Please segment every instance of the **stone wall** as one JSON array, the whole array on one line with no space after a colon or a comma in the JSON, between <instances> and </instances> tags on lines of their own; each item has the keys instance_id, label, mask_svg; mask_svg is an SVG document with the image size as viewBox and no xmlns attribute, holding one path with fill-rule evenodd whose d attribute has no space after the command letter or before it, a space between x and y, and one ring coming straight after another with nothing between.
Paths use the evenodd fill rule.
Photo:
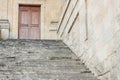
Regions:
<instances>
[{"instance_id":1,"label":"stone wall","mask_svg":"<svg viewBox=\"0 0 120 80\"><path fill-rule=\"evenodd\" d=\"M120 72L120 57L119 59L120 53L120 1L118 0L75 0L67 0L64 6L62 15L61 16L59 23L58 30L58 38L63 40L75 53L86 65L96 76L102 80L120 80L120 76L119 78Z\"/></svg>"},{"instance_id":2,"label":"stone wall","mask_svg":"<svg viewBox=\"0 0 120 80\"><path fill-rule=\"evenodd\" d=\"M27 5L41 5L41 39L57 39L57 35L56 32L57 26L56 28L57 23L55 24L51 22L53 22L58 21L61 13L63 2L64 4L64 0L0 0L0 19L9 19L10 23L10 38L13 39L18 39L18 22L19 6L20 4Z\"/></svg>"}]
</instances>

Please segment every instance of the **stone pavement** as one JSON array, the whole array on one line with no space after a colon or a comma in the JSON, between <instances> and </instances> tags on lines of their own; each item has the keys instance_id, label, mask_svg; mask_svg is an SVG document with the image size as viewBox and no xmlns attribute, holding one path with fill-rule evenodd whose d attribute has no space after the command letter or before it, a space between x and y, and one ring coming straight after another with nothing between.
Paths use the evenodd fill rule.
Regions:
<instances>
[{"instance_id":1,"label":"stone pavement","mask_svg":"<svg viewBox=\"0 0 120 80\"><path fill-rule=\"evenodd\" d=\"M50 40L52 41L46 40L2 40L4 41L0 41L0 80L97 80L91 73L84 65L62 41L56 41Z\"/></svg>"}]
</instances>

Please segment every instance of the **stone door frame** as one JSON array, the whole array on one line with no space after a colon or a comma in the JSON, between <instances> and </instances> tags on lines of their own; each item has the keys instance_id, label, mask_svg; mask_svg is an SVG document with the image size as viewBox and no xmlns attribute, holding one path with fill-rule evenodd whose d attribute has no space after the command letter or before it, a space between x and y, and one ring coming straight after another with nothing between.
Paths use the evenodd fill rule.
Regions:
<instances>
[{"instance_id":1,"label":"stone door frame","mask_svg":"<svg viewBox=\"0 0 120 80\"><path fill-rule=\"evenodd\" d=\"M19 30L18 35L18 39L22 39L24 37L24 39L41 39L41 31L40 33L41 29L41 5L19 5L19 17L18 24L19 22L18 27L18 32ZM27 14L30 16L26 18L30 21L27 23L27 27L26 24L23 23L24 26L23 27L21 22L23 22L19 19L21 18L25 18L21 16L21 12L25 11L23 12L27 11ZM39 16L35 18L37 18L37 22L39 23L36 24L33 23L32 25L32 20L35 20L33 19L32 18L32 12L35 12L33 11L37 11L38 15L36 16ZM35 32L37 33L33 34L35 36L30 35L33 31L33 33ZM25 30L27 30L25 29L23 28L28 28L27 29L28 32L24 31ZM27 34L29 35L25 36L23 35ZM20 34L22 33L26 33L21 35ZM21 32L22 30L20 29L23 29L23 31L23 32Z\"/></svg>"},{"instance_id":2,"label":"stone door frame","mask_svg":"<svg viewBox=\"0 0 120 80\"><path fill-rule=\"evenodd\" d=\"M40 33L41 31L40 35L41 33L41 39L44 39L45 35L44 37L45 34L44 29L45 25L44 27L44 1L34 1L34 3L31 1L27 1L26 3L26 0L21 0L19 1L15 0L15 2L13 4L13 21L11 29L12 27L11 31L12 29L11 33L12 31L11 35L12 33L11 38L14 39L18 39L19 35L18 37L19 32L18 28L19 29L18 25L19 27L19 6L22 5L34 5L32 6L37 5L41 6L41 16L40 14L41 18L40 17L41 21L41 23L40 21L41 25L40 23L41 27Z\"/></svg>"}]
</instances>

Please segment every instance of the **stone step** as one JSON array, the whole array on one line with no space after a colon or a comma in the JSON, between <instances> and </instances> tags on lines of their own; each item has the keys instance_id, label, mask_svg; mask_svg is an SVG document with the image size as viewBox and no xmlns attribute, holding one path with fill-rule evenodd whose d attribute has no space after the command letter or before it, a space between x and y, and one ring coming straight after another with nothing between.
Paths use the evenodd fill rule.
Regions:
<instances>
[{"instance_id":1,"label":"stone step","mask_svg":"<svg viewBox=\"0 0 120 80\"><path fill-rule=\"evenodd\" d=\"M17 45L20 46L20 45L24 46L27 45L25 46L29 45L28 46L32 45L33 46L38 45L43 47L48 46L48 47L51 46L56 46L67 47L62 41L58 40L3 40L5 41L0 41L0 44L8 46L13 46Z\"/></svg>"},{"instance_id":2,"label":"stone step","mask_svg":"<svg viewBox=\"0 0 120 80\"><path fill-rule=\"evenodd\" d=\"M7 62L3 61L6 63L0 63L0 66L3 67L11 67L9 66L16 67L37 67L42 68L40 67L45 68L55 68L60 69L58 68L65 69L87 69L83 64L83 63L79 61L69 60L32 60L30 61L25 61L17 62L13 62L5 61Z\"/></svg>"},{"instance_id":3,"label":"stone step","mask_svg":"<svg viewBox=\"0 0 120 80\"><path fill-rule=\"evenodd\" d=\"M91 73L88 69L81 67L83 68L75 67L45 67L39 66L41 67L29 66L18 66L14 67L9 67L9 69L14 71L15 68L15 71L26 70L29 72L30 70L30 72L35 71L37 72L38 70L43 73L49 72L50 73L55 73L53 72L58 73ZM6 70L4 68L1 70Z\"/></svg>"},{"instance_id":4,"label":"stone step","mask_svg":"<svg viewBox=\"0 0 120 80\"><path fill-rule=\"evenodd\" d=\"M70 66L68 65L74 65L72 66L79 65L83 65L83 63L82 62L78 60L78 61L75 59L76 60L72 59L58 59L48 60L44 59L46 60L42 59L32 59L30 60L25 60L24 62L24 60L21 62L19 63L23 64L28 63L29 64L33 63L34 65L34 63L39 64L43 64L47 65L45 64L57 65L61 65L61 66L66 64L66 65ZM68 58L69 58L69 57L68 56Z\"/></svg>"},{"instance_id":5,"label":"stone step","mask_svg":"<svg viewBox=\"0 0 120 80\"><path fill-rule=\"evenodd\" d=\"M12 73L7 73L7 76L10 77L11 77L15 80L21 80L22 77L22 80L27 80L25 79L30 80L43 80L41 79L50 80L99 80L95 78L96 77L90 76L90 74L82 75L84 74L72 73L65 73L61 74L57 73L50 73L52 74L48 73L37 73L37 74L33 72L30 73L26 72L20 73L18 72L14 73L16 72ZM3 76L2 74L0 77L4 77L5 78L4 74Z\"/></svg>"},{"instance_id":6,"label":"stone step","mask_svg":"<svg viewBox=\"0 0 120 80\"><path fill-rule=\"evenodd\" d=\"M26 78L34 79L33 78L39 79L38 78L42 79L46 79L50 80L48 79L55 80L55 79L62 80L60 79L66 80L64 79L68 80L71 79L72 80L76 79L74 80L78 79L79 80L79 79L88 80L90 79L93 80L91 79L95 80L93 79L97 80L94 76L89 73L84 74L74 73L66 73L52 72L53 73L47 72L41 72L37 71L39 72L35 72L31 71L33 72L30 72L23 70L20 72L16 72L12 71L14 72L11 72L7 73L9 72L5 73L4 71L4 74L6 74L8 76L15 76L15 78L22 77L23 79L24 80L23 76ZM3 74L1 73L0 73L1 77L5 75L1 75Z\"/></svg>"}]
</instances>

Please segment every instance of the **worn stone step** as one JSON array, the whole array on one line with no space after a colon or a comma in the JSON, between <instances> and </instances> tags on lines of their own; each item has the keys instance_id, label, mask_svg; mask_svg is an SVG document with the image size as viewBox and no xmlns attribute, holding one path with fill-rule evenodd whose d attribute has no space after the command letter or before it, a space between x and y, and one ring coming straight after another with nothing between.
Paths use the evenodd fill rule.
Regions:
<instances>
[{"instance_id":1,"label":"worn stone step","mask_svg":"<svg viewBox=\"0 0 120 80\"><path fill-rule=\"evenodd\" d=\"M68 64L61 63L63 64L60 63L56 64L58 63L53 63L53 65L51 61L51 63L48 62L42 63L38 62L40 63L35 62L33 63L26 62L28 63L24 62L26 63L19 63L21 64L16 63L18 64L14 63L16 64L12 63L14 64L9 63L5 64L1 64L1 67L3 68L0 68L1 69L8 69L6 68L13 69L30 69L31 68L35 70L35 69L38 70L38 69L41 70L48 70L48 71L52 70L56 71L54 70L59 71L67 71L65 72L69 71L68 72L70 71L75 72L76 71L77 72L88 71L88 70L84 65L80 64L75 64L71 63L73 64L69 63L71 64L67 63ZM9 66L6 66L7 65Z\"/></svg>"},{"instance_id":2,"label":"worn stone step","mask_svg":"<svg viewBox=\"0 0 120 80\"><path fill-rule=\"evenodd\" d=\"M85 65L81 61L77 61L73 59L66 59L64 60L64 59L60 59L60 60L59 59L57 60L56 58L55 60L31 59L31 60L25 60L25 61L23 60L23 61L17 64L31 64L32 65L32 64L38 64L39 65L39 64L45 64L45 65L48 65L49 64L49 65L52 65L55 66L55 65L60 65L61 66L63 65L63 66L66 65L66 66L71 66L72 64L73 66L77 66L78 65L79 66L79 65ZM31 63L33 63L31 64Z\"/></svg>"},{"instance_id":3,"label":"worn stone step","mask_svg":"<svg viewBox=\"0 0 120 80\"><path fill-rule=\"evenodd\" d=\"M76 80L76 79L80 80L78 79L93 79L97 80L93 75L89 74L85 74L73 73L49 73L45 72L47 73L39 72L35 73L37 72L27 72L23 70L23 72L18 72L6 73L7 77L8 76L14 75L15 77L16 78L21 76L23 79L24 80L23 76L31 79L35 78L34 79L36 78L37 80L38 78L41 79L49 79L47 80L51 79L53 80L56 79L60 79L58 80L62 79L66 79L67 80L72 79L70 80L75 79ZM0 72L1 76L1 77L5 75L2 75ZM24 76L24 75L25 75L26 76ZM37 75L37 78L36 77Z\"/></svg>"},{"instance_id":4,"label":"worn stone step","mask_svg":"<svg viewBox=\"0 0 120 80\"><path fill-rule=\"evenodd\" d=\"M13 69L15 69L15 72L16 71L25 70L29 72L36 71L36 73L39 69L39 72L46 73L46 72L51 73L82 73L80 74L85 73L92 73L88 70L83 68L79 69L81 68L76 68L70 67L72 68L68 67L69 68L63 67L43 67L45 68L41 67L29 67L23 66L21 67L22 66L18 67L13 68L12 66L12 68L10 67L9 69L14 71Z\"/></svg>"},{"instance_id":5,"label":"worn stone step","mask_svg":"<svg viewBox=\"0 0 120 80\"><path fill-rule=\"evenodd\" d=\"M23 46L27 45L25 46L30 45L28 46L32 45L33 47L35 45L44 46L42 47L49 46L47 47L52 46L60 46L65 47L65 45L62 41L58 40L3 40L5 41L0 41L0 44L8 46L12 46L19 45L17 46L21 45ZM67 47L67 46L66 45L66 47Z\"/></svg>"}]
</instances>

